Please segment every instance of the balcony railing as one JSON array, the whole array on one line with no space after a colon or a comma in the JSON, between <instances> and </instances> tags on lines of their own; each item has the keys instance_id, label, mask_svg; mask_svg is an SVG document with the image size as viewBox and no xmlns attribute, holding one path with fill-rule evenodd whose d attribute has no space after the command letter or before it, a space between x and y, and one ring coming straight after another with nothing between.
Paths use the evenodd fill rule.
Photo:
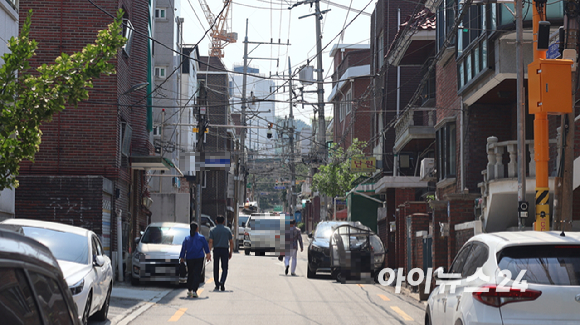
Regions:
<instances>
[{"instance_id":1,"label":"balcony railing","mask_svg":"<svg viewBox=\"0 0 580 325\"><path fill-rule=\"evenodd\" d=\"M395 125L395 134L396 136L395 141L397 142L406 134L410 134L409 130L414 127L433 127L435 124L435 108L411 108L407 110L401 115L399 119Z\"/></svg>"}]
</instances>

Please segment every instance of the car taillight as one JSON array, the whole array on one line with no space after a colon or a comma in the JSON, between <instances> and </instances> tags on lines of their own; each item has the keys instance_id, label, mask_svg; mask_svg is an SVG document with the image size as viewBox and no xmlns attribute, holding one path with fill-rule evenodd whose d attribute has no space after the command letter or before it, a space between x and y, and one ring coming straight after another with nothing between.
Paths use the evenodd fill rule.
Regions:
<instances>
[{"instance_id":1,"label":"car taillight","mask_svg":"<svg viewBox=\"0 0 580 325\"><path fill-rule=\"evenodd\" d=\"M475 292L472 293L473 297L477 300L487 305L495 307L499 307L512 302L532 301L538 298L542 293L541 291L527 289L524 291L518 288L506 287L501 287L500 291L497 291L497 286L493 285L478 288L483 291L487 288L487 292Z\"/></svg>"}]
</instances>

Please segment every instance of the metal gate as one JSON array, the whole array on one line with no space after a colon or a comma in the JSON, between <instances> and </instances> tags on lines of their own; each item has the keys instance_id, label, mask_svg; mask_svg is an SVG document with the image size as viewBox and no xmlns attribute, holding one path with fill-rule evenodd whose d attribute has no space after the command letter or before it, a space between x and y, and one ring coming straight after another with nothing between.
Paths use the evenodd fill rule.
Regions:
<instances>
[{"instance_id":1,"label":"metal gate","mask_svg":"<svg viewBox=\"0 0 580 325\"><path fill-rule=\"evenodd\" d=\"M412 220L410 215L406 219L406 232L407 258L407 262L406 260L407 268L407 272L411 271L412 265L412 245L413 247L411 228L412 230L411 224Z\"/></svg>"},{"instance_id":2,"label":"metal gate","mask_svg":"<svg viewBox=\"0 0 580 325\"><path fill-rule=\"evenodd\" d=\"M423 268L424 274L427 274L427 269L431 267L432 267L432 238L430 237L424 237L422 241L423 241Z\"/></svg>"}]
</instances>

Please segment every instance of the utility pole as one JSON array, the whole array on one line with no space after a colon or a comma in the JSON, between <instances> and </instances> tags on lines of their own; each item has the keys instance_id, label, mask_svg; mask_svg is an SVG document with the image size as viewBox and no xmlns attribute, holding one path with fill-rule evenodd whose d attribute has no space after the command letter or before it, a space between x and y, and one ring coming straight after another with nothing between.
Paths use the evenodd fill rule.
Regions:
<instances>
[{"instance_id":1,"label":"utility pole","mask_svg":"<svg viewBox=\"0 0 580 325\"><path fill-rule=\"evenodd\" d=\"M572 111L561 116L561 138L562 142L561 155L561 163L559 168L564 169L557 175L562 177L559 185L557 180L555 187L561 186L560 197L557 197L559 205L558 210L559 214L556 214L556 202L555 205L555 212L553 226L554 230L568 230L572 220L573 206L573 180L574 156L575 120L575 98L577 86L577 73L576 69L572 69L571 77L572 83L571 91L572 93ZM563 47L562 55L564 59L570 58L574 59L576 58L578 42L578 34L580 27L578 23L577 17L571 17L567 14L571 11L565 10L565 35L564 40L559 40L564 43ZM573 5L578 5L578 1L569 1L563 6L573 7Z\"/></svg>"},{"instance_id":2,"label":"utility pole","mask_svg":"<svg viewBox=\"0 0 580 325\"><path fill-rule=\"evenodd\" d=\"M528 65L529 107L529 113L535 114L534 125L534 143L536 167L536 212L534 230L539 231L550 231L550 224L548 171L549 155L548 114L565 114L573 112L572 87L572 66L575 61L566 59L566 52L563 60L553 59L546 59L546 54L549 44L549 36L550 24L546 19L546 0L535 0L533 6L533 33L534 61ZM574 52L573 59L577 58Z\"/></svg>"},{"instance_id":3,"label":"utility pole","mask_svg":"<svg viewBox=\"0 0 580 325\"><path fill-rule=\"evenodd\" d=\"M526 200L526 169L527 161L526 157L525 130L525 119L526 115L524 81L524 66L522 46L523 34L523 19L522 15L523 7L522 0L515 0L516 24L516 46L517 98L517 144L518 170L517 174L518 180L518 229L522 231L525 226L525 221L528 216L528 210L529 206Z\"/></svg>"},{"instance_id":4,"label":"utility pole","mask_svg":"<svg viewBox=\"0 0 580 325\"><path fill-rule=\"evenodd\" d=\"M206 80L201 80L199 88L198 107L198 137L197 148L198 156L200 161L195 164L201 166L201 162L205 162L205 154L204 149L205 137L205 133L207 126L206 111L207 113L207 95ZM204 176L204 172L200 166L200 170L196 174L196 222L201 226L202 185L202 180Z\"/></svg>"},{"instance_id":5,"label":"utility pole","mask_svg":"<svg viewBox=\"0 0 580 325\"><path fill-rule=\"evenodd\" d=\"M326 132L324 106L324 93L322 57L322 39L321 24L320 22L323 18L323 14L327 13L330 9L322 11L321 12L319 0L305 0L297 3L288 8L291 9L299 5L306 4L315 5L315 13L299 17L300 19L314 15L316 24L316 37L317 59L317 81L318 107L318 130L317 139L319 147L317 151L318 161L323 163L326 159Z\"/></svg>"},{"instance_id":6,"label":"utility pole","mask_svg":"<svg viewBox=\"0 0 580 325\"><path fill-rule=\"evenodd\" d=\"M290 57L288 57L289 84L289 117L288 126L289 130L290 152L290 165L289 163L291 173L290 194L290 198L289 202L290 206L290 211L294 218L295 211L294 210L296 205L294 200L295 186L296 181L295 168L295 161L294 134L295 136L294 129L293 102L293 90L292 73L292 69Z\"/></svg>"}]
</instances>

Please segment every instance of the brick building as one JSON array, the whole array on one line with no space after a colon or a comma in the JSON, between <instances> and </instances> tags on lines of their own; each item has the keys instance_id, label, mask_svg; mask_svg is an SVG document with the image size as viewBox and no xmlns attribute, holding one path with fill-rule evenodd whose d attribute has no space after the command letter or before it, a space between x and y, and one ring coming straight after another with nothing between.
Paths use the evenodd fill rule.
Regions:
<instances>
[{"instance_id":1,"label":"brick building","mask_svg":"<svg viewBox=\"0 0 580 325\"><path fill-rule=\"evenodd\" d=\"M96 39L97 33L111 23L119 8L123 8L126 25L130 23L134 30L126 46L118 51L117 59L114 63L117 74L102 77L94 81L94 88L89 90L90 99L79 104L77 108L69 107L41 127L43 133L42 142L34 163L27 161L22 163L19 178L20 186L16 192L16 217L62 222L91 229L101 237L106 254L114 257L120 249L126 259L134 245L133 238L147 225L150 214L145 200L148 196L143 164L138 157L148 157L152 149L147 122L149 117L147 90L142 87L150 83L150 52L148 34L151 10L147 1L111 0L99 1L99 8L89 2L77 1L38 1L20 0L20 23L24 22L29 9L33 10L30 37L38 42L37 55L32 58L31 65L50 64L60 54L77 52ZM123 247L118 247L115 240L117 232L122 230ZM122 217L121 229L116 226L115 217Z\"/></svg>"},{"instance_id":2,"label":"brick building","mask_svg":"<svg viewBox=\"0 0 580 325\"><path fill-rule=\"evenodd\" d=\"M205 81L207 89L207 119L209 124L218 125L226 125L230 123L230 114L229 77L224 65L218 57L201 56L199 60L199 70L197 79ZM228 190L228 179L230 177L229 169L222 168L220 169L207 169L203 172L202 179L202 213L210 216L215 219L218 215L222 215L232 221L234 208L233 195ZM223 127L214 127L210 126L203 146L206 159L211 155L230 154L233 150L234 139L235 135L233 130Z\"/></svg>"}]
</instances>

